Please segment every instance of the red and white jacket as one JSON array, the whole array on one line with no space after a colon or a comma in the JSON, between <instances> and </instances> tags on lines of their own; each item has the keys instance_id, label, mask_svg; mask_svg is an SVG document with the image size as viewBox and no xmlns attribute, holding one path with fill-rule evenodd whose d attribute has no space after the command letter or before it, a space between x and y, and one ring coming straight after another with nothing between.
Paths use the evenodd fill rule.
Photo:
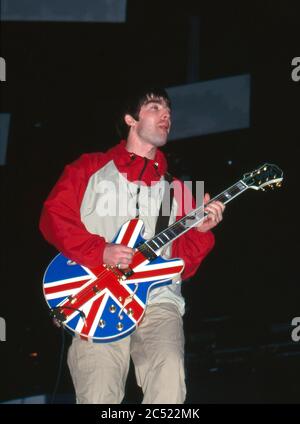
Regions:
<instances>
[{"instance_id":1,"label":"red and white jacket","mask_svg":"<svg viewBox=\"0 0 300 424\"><path fill-rule=\"evenodd\" d=\"M167 162L162 152L158 149L153 160L147 159L129 152L125 148L126 143L124 140L104 153L83 154L79 159L67 166L45 202L40 221L40 229L47 241L53 245L67 257L87 267L94 267L101 263L106 242L111 241L123 223L135 216L138 184L139 178L142 183L138 197L139 207L139 217L144 220L145 228L144 237L148 239L154 236L156 221L164 189L164 175L167 170ZM191 229L173 242L163 253L165 257L181 257L185 262L185 268L181 278L186 279L194 275L202 261L213 247L214 243L214 237L211 231L204 233ZM181 295L181 280L176 279L173 284L152 290L150 294L149 304L156 302L172 302L177 304L181 313L184 314L184 301ZM169 225L190 211L185 209L185 203L195 207L194 200L190 192L182 182L177 179L174 188L174 196Z\"/></svg>"}]
</instances>

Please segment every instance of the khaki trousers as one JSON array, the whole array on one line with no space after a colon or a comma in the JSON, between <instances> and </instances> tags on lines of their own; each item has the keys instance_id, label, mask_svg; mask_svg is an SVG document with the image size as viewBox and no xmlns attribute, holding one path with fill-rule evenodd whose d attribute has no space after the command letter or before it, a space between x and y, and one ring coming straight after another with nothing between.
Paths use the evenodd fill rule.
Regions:
<instances>
[{"instance_id":1,"label":"khaki trousers","mask_svg":"<svg viewBox=\"0 0 300 424\"><path fill-rule=\"evenodd\" d=\"M68 364L76 393L77 403L110 404L121 403L124 396L125 385L131 356L134 363L137 382L144 394L143 403L148 404L181 404L185 401L186 392L184 368L184 339L182 319L177 307L171 303L162 303L148 306L142 323L133 334L121 340L110 343L90 343L74 337L68 353Z\"/></svg>"}]
</instances>

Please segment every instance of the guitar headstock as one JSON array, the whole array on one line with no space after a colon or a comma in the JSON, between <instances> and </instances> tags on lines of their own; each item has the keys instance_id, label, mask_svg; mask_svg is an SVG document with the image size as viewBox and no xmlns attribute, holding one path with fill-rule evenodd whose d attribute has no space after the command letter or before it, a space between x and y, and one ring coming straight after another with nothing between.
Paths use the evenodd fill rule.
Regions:
<instances>
[{"instance_id":1,"label":"guitar headstock","mask_svg":"<svg viewBox=\"0 0 300 424\"><path fill-rule=\"evenodd\" d=\"M257 190L264 190L267 186L272 188L276 187L280 187L283 179L283 171L277 166L273 164L265 164L250 173L244 174L242 181L250 188Z\"/></svg>"}]
</instances>

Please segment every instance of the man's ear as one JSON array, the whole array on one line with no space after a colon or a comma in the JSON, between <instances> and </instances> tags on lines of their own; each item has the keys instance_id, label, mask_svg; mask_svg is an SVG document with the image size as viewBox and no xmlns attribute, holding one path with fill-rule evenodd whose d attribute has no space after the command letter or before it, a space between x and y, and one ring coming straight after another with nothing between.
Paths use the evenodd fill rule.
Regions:
<instances>
[{"instance_id":1,"label":"man's ear","mask_svg":"<svg viewBox=\"0 0 300 424\"><path fill-rule=\"evenodd\" d=\"M130 114L126 114L124 117L124 120L126 124L130 127L134 126L136 122L136 121Z\"/></svg>"}]
</instances>

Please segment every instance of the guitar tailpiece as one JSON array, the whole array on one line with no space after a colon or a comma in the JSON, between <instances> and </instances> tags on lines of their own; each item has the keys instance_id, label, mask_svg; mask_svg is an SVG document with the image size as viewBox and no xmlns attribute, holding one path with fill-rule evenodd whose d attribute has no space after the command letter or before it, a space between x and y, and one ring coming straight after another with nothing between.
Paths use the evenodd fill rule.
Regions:
<instances>
[{"instance_id":1,"label":"guitar tailpiece","mask_svg":"<svg viewBox=\"0 0 300 424\"><path fill-rule=\"evenodd\" d=\"M65 321L67 318L67 317L63 311L62 313L62 309L70 309L74 311L78 311L81 317L85 322L86 320L86 316L84 312L77 308L76 308L69 306L59 306L57 307L51 308L50 312L50 316L55 319L61 322Z\"/></svg>"},{"instance_id":2,"label":"guitar tailpiece","mask_svg":"<svg viewBox=\"0 0 300 424\"><path fill-rule=\"evenodd\" d=\"M132 294L126 298L125 299L124 303L122 307L119 312L118 316L121 320L121 315L127 305L132 302L133 297L134 297L136 292L138 288L138 284L135 284L135 288Z\"/></svg>"},{"instance_id":3,"label":"guitar tailpiece","mask_svg":"<svg viewBox=\"0 0 300 424\"><path fill-rule=\"evenodd\" d=\"M60 307L55 307L57 308L53 308L50 310L50 314L51 318L55 319L60 322L62 322L66 320L66 315L62 312Z\"/></svg>"}]
</instances>

